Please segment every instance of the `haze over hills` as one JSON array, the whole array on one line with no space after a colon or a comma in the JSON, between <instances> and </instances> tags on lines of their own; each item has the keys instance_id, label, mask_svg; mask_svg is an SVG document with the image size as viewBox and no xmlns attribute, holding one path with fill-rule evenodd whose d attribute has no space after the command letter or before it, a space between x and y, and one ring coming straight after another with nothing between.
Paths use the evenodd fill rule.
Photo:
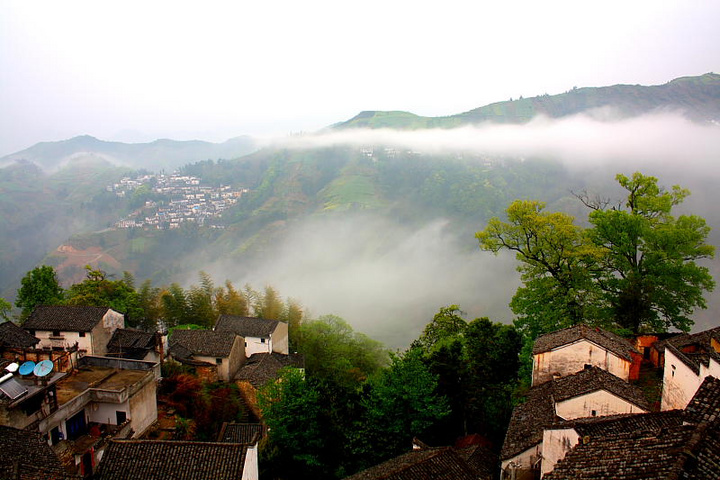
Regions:
<instances>
[{"instance_id":1,"label":"haze over hills","mask_svg":"<svg viewBox=\"0 0 720 480\"><path fill-rule=\"evenodd\" d=\"M513 258L480 253L473 234L517 197L544 200L550 209L567 211L582 219L587 214L572 193L584 190L611 198L619 194L613 175L637 170L659 177L661 185L679 184L693 191L685 208L706 218L716 231L711 241L717 245L720 225L717 158L720 153L720 74L678 79L656 87L628 86L577 89L563 94L497 103L450 117L420 117L401 112L367 112L319 133L288 137L254 151L252 143L161 142L126 144L79 137L63 142L42 143L1 160L14 162L0 174L0 296L12 297L22 275L40 262L57 266L65 283L81 274L85 262L119 276L126 269L140 281L150 277L156 285L177 281L185 285L197 281L197 271L204 270L220 281L227 278L238 284L273 285L284 295L297 298L314 314L336 313L390 346L400 346L418 334L438 307L456 302L472 317L487 316L498 321L512 320L507 304L518 283ZM160 158L211 185L223 184L250 190L210 225L201 227L188 223L175 230L109 228L147 199L140 195L119 197L105 188L140 168L152 171L170 168L154 161ZM709 296L710 309L698 317L701 323L720 312L720 296ZM234 147L247 148L246 153L226 154ZM717 260L710 267L718 274Z\"/></svg>"},{"instance_id":2,"label":"haze over hills","mask_svg":"<svg viewBox=\"0 0 720 480\"><path fill-rule=\"evenodd\" d=\"M219 144L197 140L189 141L180 141L161 139L146 143L127 143L103 141L88 135L84 135L61 141L40 143L21 151L0 158L0 165L5 165L21 160L31 162L47 170L55 170L73 158L85 156L93 156L102 158L116 165L136 169L147 169L153 171L167 170L172 171L187 163L208 159L227 159L236 158L254 151L260 145L257 140L247 136L236 137Z\"/></svg>"}]
</instances>

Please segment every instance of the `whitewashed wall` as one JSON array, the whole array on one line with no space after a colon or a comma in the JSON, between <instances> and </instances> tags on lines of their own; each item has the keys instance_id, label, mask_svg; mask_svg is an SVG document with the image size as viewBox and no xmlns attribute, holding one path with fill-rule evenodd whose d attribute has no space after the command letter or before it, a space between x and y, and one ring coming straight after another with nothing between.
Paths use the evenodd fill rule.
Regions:
<instances>
[{"instance_id":1,"label":"whitewashed wall","mask_svg":"<svg viewBox=\"0 0 720 480\"><path fill-rule=\"evenodd\" d=\"M533 355L533 375L532 382L533 386L552 380L554 375L567 376L583 370L586 365L596 366L605 370L626 381L629 377L631 362L622 358L590 341L584 339L573 343L559 347L550 351L539 354Z\"/></svg>"}]
</instances>

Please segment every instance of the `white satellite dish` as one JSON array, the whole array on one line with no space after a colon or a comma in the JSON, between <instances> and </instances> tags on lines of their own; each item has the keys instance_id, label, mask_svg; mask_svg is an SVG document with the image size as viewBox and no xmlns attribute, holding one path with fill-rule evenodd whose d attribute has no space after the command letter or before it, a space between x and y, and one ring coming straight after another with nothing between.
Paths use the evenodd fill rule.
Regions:
<instances>
[{"instance_id":1,"label":"white satellite dish","mask_svg":"<svg viewBox=\"0 0 720 480\"><path fill-rule=\"evenodd\" d=\"M9 372L13 373L17 371L19 367L19 364L15 362L13 362L5 367L5 371L6 370Z\"/></svg>"}]
</instances>

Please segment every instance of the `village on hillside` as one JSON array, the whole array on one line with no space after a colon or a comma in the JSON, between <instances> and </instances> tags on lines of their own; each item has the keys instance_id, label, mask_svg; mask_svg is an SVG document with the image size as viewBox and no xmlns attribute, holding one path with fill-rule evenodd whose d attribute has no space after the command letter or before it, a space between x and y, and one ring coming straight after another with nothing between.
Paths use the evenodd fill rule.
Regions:
<instances>
[{"instance_id":1,"label":"village on hillside","mask_svg":"<svg viewBox=\"0 0 720 480\"><path fill-rule=\"evenodd\" d=\"M127 216L115 223L115 228L140 228L169 229L178 228L183 222L196 223L202 226L209 220L217 217L230 206L235 204L248 189L233 190L230 186L224 185L213 187L202 184L199 178L175 172L169 175L161 174L150 174L140 175L134 178L126 177L122 178L119 183L107 186L106 190L121 198L130 196L140 188L144 188L158 197L166 200L149 200Z\"/></svg>"},{"instance_id":2,"label":"village on hillside","mask_svg":"<svg viewBox=\"0 0 720 480\"><path fill-rule=\"evenodd\" d=\"M275 320L222 314L211 329L152 333L126 328L124 314L105 307L71 306L37 306L21 328L10 321L0 325L0 349L3 373L0 379L0 438L3 478L46 479L92 478L99 480L138 478L209 479L259 479L259 445L268 432L254 398L258 390L288 367L304 372L304 358L289 351L288 323ZM515 407L499 457L480 440L449 446L429 446L417 437L408 453L348 477L353 480L386 479L556 479L720 478L720 327L693 334L637 335L628 339L595 327L578 325L537 337L533 348L532 385L525 401ZM164 368L185 367L200 379L237 385L249 410L248 422L226 422L212 441L170 440L167 434L180 427L167 422L174 412L159 400L158 385Z\"/></svg>"}]
</instances>

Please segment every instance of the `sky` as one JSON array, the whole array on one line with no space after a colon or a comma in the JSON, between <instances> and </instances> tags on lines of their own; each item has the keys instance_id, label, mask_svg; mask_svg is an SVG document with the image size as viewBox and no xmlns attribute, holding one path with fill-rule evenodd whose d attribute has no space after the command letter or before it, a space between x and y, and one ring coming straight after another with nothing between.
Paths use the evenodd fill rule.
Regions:
<instances>
[{"instance_id":1,"label":"sky","mask_svg":"<svg viewBox=\"0 0 720 480\"><path fill-rule=\"evenodd\" d=\"M240 135L279 136L312 131L348 119L364 110L402 110L428 116L450 115L509 98L561 93L575 87L627 84L661 84L678 77L720 71L720 2L707 0L661 1L550 2L520 1L492 2L457 1L427 2L396 0L345 2L317 0L296 1L232 2L47 1L1 0L0 13L0 156L19 151L41 141L56 141L86 134L105 140L140 142L163 138L221 141Z\"/></svg>"}]
</instances>

